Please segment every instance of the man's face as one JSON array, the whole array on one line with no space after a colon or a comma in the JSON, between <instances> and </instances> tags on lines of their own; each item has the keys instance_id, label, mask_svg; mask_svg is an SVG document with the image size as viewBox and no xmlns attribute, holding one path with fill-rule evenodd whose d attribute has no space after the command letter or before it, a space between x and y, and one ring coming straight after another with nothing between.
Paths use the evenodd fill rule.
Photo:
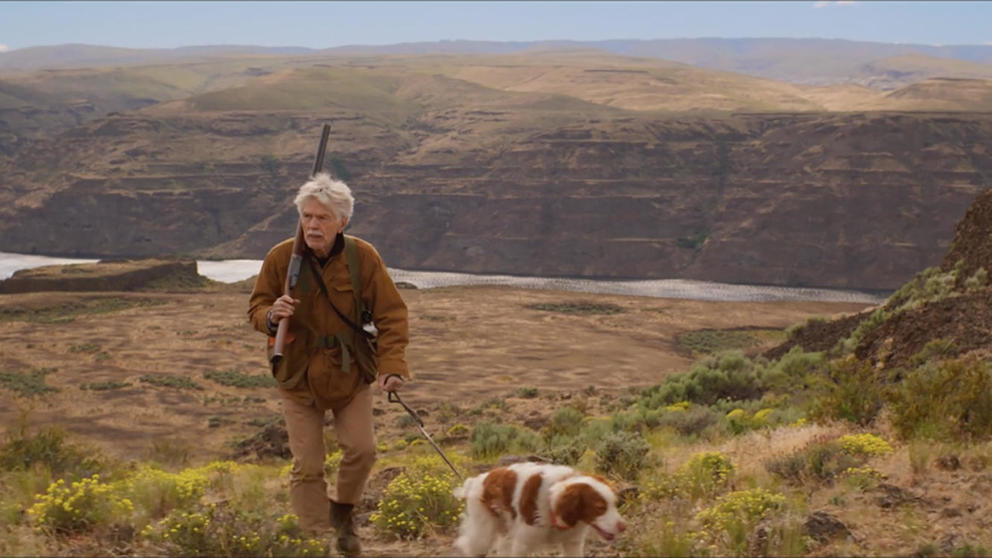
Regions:
<instances>
[{"instance_id":1,"label":"man's face","mask_svg":"<svg viewBox=\"0 0 992 558\"><path fill-rule=\"evenodd\" d=\"M342 232L348 221L344 218L337 219L331 210L315 199L308 199L302 204L301 213L301 221L306 245L319 257L325 257L329 254L338 233Z\"/></svg>"}]
</instances>

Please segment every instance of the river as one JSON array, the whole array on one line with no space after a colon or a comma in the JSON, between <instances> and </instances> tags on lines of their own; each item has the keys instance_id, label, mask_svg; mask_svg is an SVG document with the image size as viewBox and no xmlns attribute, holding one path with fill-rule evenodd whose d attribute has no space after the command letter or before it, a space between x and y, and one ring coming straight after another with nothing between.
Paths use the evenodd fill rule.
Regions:
<instances>
[{"instance_id":1,"label":"river","mask_svg":"<svg viewBox=\"0 0 992 558\"><path fill-rule=\"evenodd\" d=\"M820 301L876 304L884 301L885 297L872 293L844 290L731 284L679 279L633 280L621 281L532 277L444 272L416 271L388 268L393 280L410 283L421 289L466 285L501 285L521 288L557 290L580 292L719 301ZM218 261L197 260L198 272L208 278L227 283L239 281L257 274L262 260L235 259ZM57 264L78 263L91 263L99 260L51 257L0 252L0 279L9 278L17 270Z\"/></svg>"}]
</instances>

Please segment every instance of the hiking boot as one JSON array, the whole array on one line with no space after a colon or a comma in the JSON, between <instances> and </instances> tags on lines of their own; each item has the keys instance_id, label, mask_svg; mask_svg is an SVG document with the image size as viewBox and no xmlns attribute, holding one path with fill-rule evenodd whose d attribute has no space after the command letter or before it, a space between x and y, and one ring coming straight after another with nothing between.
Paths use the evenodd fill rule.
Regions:
<instances>
[{"instance_id":1,"label":"hiking boot","mask_svg":"<svg viewBox=\"0 0 992 558\"><path fill-rule=\"evenodd\" d=\"M331 502L331 523L337 534L337 550L346 556L358 556L361 551L361 545L354 524L352 514L354 505L335 502Z\"/></svg>"}]
</instances>

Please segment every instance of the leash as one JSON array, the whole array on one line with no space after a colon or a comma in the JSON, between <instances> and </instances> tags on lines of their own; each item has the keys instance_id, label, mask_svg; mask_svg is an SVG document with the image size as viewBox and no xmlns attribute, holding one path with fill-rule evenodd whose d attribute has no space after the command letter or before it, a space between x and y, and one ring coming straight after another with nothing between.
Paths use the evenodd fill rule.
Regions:
<instances>
[{"instance_id":1,"label":"leash","mask_svg":"<svg viewBox=\"0 0 992 558\"><path fill-rule=\"evenodd\" d=\"M388 391L388 401L392 403L399 403L410 415L414 419L415 423L422 434L428 441L460 480L464 480L464 478L457 470L446 456L439 446L435 443L431 436L427 433L423 426L424 424L422 420L416 413L416 412L403 402L396 391Z\"/></svg>"}]
</instances>

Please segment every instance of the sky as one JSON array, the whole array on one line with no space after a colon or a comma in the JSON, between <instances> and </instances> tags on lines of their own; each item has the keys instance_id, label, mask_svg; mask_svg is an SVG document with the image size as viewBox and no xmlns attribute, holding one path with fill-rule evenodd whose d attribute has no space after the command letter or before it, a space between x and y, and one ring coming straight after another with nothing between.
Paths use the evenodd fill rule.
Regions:
<instances>
[{"instance_id":1,"label":"sky","mask_svg":"<svg viewBox=\"0 0 992 558\"><path fill-rule=\"evenodd\" d=\"M103 2L75 1L0 2L0 52L35 46L75 43L136 48L170 48L182 46L230 44L322 48L347 45L373 45L448 40L516 41L696 38L703 37L740 38L766 37L821 38L936 45L967 44L992 45L992 1L782 1L612 2L563 0L552 2L524 1L448 1L430 2L405 1L325 2L314 1L296 2L235 1Z\"/></svg>"}]
</instances>

